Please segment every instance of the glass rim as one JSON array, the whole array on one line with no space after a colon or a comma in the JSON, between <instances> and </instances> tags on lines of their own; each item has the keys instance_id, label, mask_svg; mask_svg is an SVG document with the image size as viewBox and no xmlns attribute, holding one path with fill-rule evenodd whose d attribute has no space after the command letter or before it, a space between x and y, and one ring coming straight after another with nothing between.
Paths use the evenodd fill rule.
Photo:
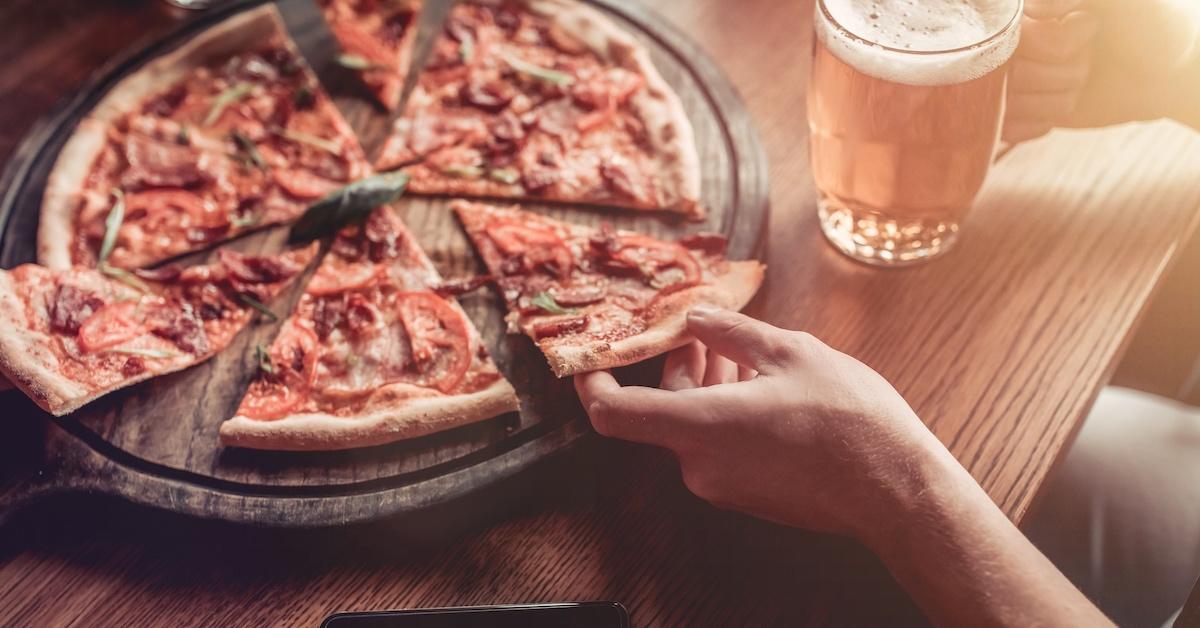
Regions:
<instances>
[{"instance_id":1,"label":"glass rim","mask_svg":"<svg viewBox=\"0 0 1200 628\"><path fill-rule=\"evenodd\" d=\"M826 21L841 33L861 43L888 51L906 55L923 56L948 54L972 51L992 43L1010 31L1018 24L1023 13L1024 0L1015 0L1015 10L1006 23L995 32L980 40L968 45L942 49L930 50L917 50L897 48L873 41L848 29L833 16L826 5L826 0L817 0L817 6Z\"/></svg>"}]
</instances>

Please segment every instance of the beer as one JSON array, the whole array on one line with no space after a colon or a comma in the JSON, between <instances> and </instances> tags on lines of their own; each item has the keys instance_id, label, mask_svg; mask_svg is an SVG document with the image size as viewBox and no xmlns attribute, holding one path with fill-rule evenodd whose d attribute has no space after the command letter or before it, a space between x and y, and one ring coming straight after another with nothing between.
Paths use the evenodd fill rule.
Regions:
<instances>
[{"instance_id":1,"label":"beer","mask_svg":"<svg viewBox=\"0 0 1200 628\"><path fill-rule=\"evenodd\" d=\"M817 0L814 54L808 97L812 168L820 195L819 207L822 229L833 244L852 257L870 263L890 265L921 261L947 249L954 241L960 223L985 179L998 139L1003 113L1007 66L1018 39L1020 0Z\"/></svg>"}]
</instances>

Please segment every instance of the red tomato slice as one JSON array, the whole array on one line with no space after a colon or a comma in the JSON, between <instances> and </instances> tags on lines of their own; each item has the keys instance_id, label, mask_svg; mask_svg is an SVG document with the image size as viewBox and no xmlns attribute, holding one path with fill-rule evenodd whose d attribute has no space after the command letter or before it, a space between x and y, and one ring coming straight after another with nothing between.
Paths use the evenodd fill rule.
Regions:
<instances>
[{"instance_id":1,"label":"red tomato slice","mask_svg":"<svg viewBox=\"0 0 1200 628\"><path fill-rule=\"evenodd\" d=\"M289 323L282 330L270 350L271 363L276 373L254 381L236 413L253 419L266 420L278 419L288 414L307 397L316 373L316 363L319 356L319 342L314 332L298 324ZM298 357L302 370L294 369Z\"/></svg>"},{"instance_id":2,"label":"red tomato slice","mask_svg":"<svg viewBox=\"0 0 1200 628\"><path fill-rule=\"evenodd\" d=\"M471 363L468 328L464 316L446 300L431 292L410 292L395 294L394 299L402 322L410 340L414 360L426 378L425 385L429 385L444 393L449 393L464 377Z\"/></svg>"},{"instance_id":3,"label":"red tomato slice","mask_svg":"<svg viewBox=\"0 0 1200 628\"><path fill-rule=\"evenodd\" d=\"M273 169L272 173L274 181L289 195L302 199L314 199L321 198L342 187L344 184L321 177L304 170L296 169Z\"/></svg>"},{"instance_id":4,"label":"red tomato slice","mask_svg":"<svg viewBox=\"0 0 1200 628\"><path fill-rule=\"evenodd\" d=\"M614 255L621 262L639 268L648 273L655 274L665 269L675 267L683 273L683 279L672 284L692 285L701 281L701 269L699 264L684 246L671 242L666 242L638 234L620 235L618 242L619 248Z\"/></svg>"},{"instance_id":5,"label":"red tomato slice","mask_svg":"<svg viewBox=\"0 0 1200 628\"><path fill-rule=\"evenodd\" d=\"M313 276L306 288L306 292L315 296L322 296L365 288L371 285L381 273L383 267L365 263L339 263L337 259L328 260L322 264Z\"/></svg>"},{"instance_id":6,"label":"red tomato slice","mask_svg":"<svg viewBox=\"0 0 1200 628\"><path fill-rule=\"evenodd\" d=\"M563 240L554 231L513 223L493 223L485 228L489 237L506 256L523 256L529 270L543 266L547 267L560 277L565 277L569 275L574 263L574 258Z\"/></svg>"},{"instance_id":7,"label":"red tomato slice","mask_svg":"<svg viewBox=\"0 0 1200 628\"><path fill-rule=\"evenodd\" d=\"M96 311L81 324L78 335L81 348L86 352L98 351L121 344L138 336L146 331L145 318L143 314L138 321L137 303L133 301L124 301L105 305Z\"/></svg>"}]
</instances>

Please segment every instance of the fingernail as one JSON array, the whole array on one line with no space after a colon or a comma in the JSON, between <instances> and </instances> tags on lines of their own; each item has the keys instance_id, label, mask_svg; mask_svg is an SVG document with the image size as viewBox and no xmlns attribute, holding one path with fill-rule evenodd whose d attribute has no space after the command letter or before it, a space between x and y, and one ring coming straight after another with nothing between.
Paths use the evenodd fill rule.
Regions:
<instances>
[{"instance_id":1,"label":"fingernail","mask_svg":"<svg viewBox=\"0 0 1200 628\"><path fill-rule=\"evenodd\" d=\"M688 316L692 318L701 318L710 317L719 313L719 309L710 305L704 304L696 304L689 311Z\"/></svg>"}]
</instances>

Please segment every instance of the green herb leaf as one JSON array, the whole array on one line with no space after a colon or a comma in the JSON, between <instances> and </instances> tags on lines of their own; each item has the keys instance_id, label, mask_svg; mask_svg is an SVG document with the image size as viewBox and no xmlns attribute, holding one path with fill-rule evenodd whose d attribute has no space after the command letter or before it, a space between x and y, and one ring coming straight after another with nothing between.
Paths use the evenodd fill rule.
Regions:
<instances>
[{"instance_id":1,"label":"green herb leaf","mask_svg":"<svg viewBox=\"0 0 1200 628\"><path fill-rule=\"evenodd\" d=\"M105 275L145 293L151 292L150 286L132 273L123 269L111 266L102 261L98 266L98 270Z\"/></svg>"},{"instance_id":2,"label":"green herb leaf","mask_svg":"<svg viewBox=\"0 0 1200 628\"><path fill-rule=\"evenodd\" d=\"M248 162L261 169L267 169L267 164L259 152L254 141L242 133L235 130L230 134L240 152L246 155Z\"/></svg>"},{"instance_id":3,"label":"green herb leaf","mask_svg":"<svg viewBox=\"0 0 1200 628\"><path fill-rule=\"evenodd\" d=\"M158 359L165 359L170 358L179 357L183 354L176 352L171 352L153 349L131 348L122 348L118 347L107 349L107 352L137 356Z\"/></svg>"},{"instance_id":4,"label":"green herb leaf","mask_svg":"<svg viewBox=\"0 0 1200 628\"><path fill-rule=\"evenodd\" d=\"M549 292L543 291L534 295L530 300L530 304L548 313L561 315L572 314L577 314L579 310L572 308L565 308L558 304L552 295Z\"/></svg>"},{"instance_id":5,"label":"green herb leaf","mask_svg":"<svg viewBox=\"0 0 1200 628\"><path fill-rule=\"evenodd\" d=\"M513 69L520 73L525 74L533 78L561 86L566 86L574 83L574 77L566 73L542 67L506 53L503 56L504 61Z\"/></svg>"},{"instance_id":6,"label":"green herb leaf","mask_svg":"<svg viewBox=\"0 0 1200 628\"><path fill-rule=\"evenodd\" d=\"M269 375L274 375L276 371L268 351L263 345L259 344L255 346L255 359L259 370Z\"/></svg>"},{"instance_id":7,"label":"green herb leaf","mask_svg":"<svg viewBox=\"0 0 1200 628\"><path fill-rule=\"evenodd\" d=\"M315 239L335 232L346 224L364 219L375 208L389 203L402 194L409 180L409 176L399 170L380 174L357 181L341 188L312 204L291 228L288 241L295 243Z\"/></svg>"},{"instance_id":8,"label":"green herb leaf","mask_svg":"<svg viewBox=\"0 0 1200 628\"><path fill-rule=\"evenodd\" d=\"M177 143L183 145L189 145L191 140L190 130L188 126L182 124L175 138Z\"/></svg>"},{"instance_id":9,"label":"green herb leaf","mask_svg":"<svg viewBox=\"0 0 1200 628\"><path fill-rule=\"evenodd\" d=\"M242 82L234 85L221 92L215 99L206 116L203 121L203 126L210 126L218 120L225 109L231 104L248 96L253 88L253 84Z\"/></svg>"},{"instance_id":10,"label":"green herb leaf","mask_svg":"<svg viewBox=\"0 0 1200 628\"><path fill-rule=\"evenodd\" d=\"M110 193L115 201L105 220L105 230L98 256L98 264L103 266L115 246L119 229L124 220L125 208L124 193L118 188L113 188Z\"/></svg>"},{"instance_id":11,"label":"green herb leaf","mask_svg":"<svg viewBox=\"0 0 1200 628\"><path fill-rule=\"evenodd\" d=\"M442 168L442 173L447 175L462 178L479 178L484 174L483 169L477 166L465 166L453 165Z\"/></svg>"},{"instance_id":12,"label":"green herb leaf","mask_svg":"<svg viewBox=\"0 0 1200 628\"><path fill-rule=\"evenodd\" d=\"M292 94L292 101L295 106L302 109L310 107L315 102L315 96L313 90L307 85L302 85Z\"/></svg>"},{"instance_id":13,"label":"green herb leaf","mask_svg":"<svg viewBox=\"0 0 1200 628\"><path fill-rule=\"evenodd\" d=\"M517 183L520 179L520 175L516 170L508 168L503 168L499 169L493 169L488 172L489 178L509 185Z\"/></svg>"},{"instance_id":14,"label":"green herb leaf","mask_svg":"<svg viewBox=\"0 0 1200 628\"><path fill-rule=\"evenodd\" d=\"M264 304L251 296L240 293L236 295L238 300L245 305L256 310L266 318L270 322L274 322L278 320L278 316Z\"/></svg>"},{"instance_id":15,"label":"green herb leaf","mask_svg":"<svg viewBox=\"0 0 1200 628\"><path fill-rule=\"evenodd\" d=\"M260 222L261 218L257 213L250 212L243 215L236 216L230 221L232 227L240 229L256 226Z\"/></svg>"},{"instance_id":16,"label":"green herb leaf","mask_svg":"<svg viewBox=\"0 0 1200 628\"><path fill-rule=\"evenodd\" d=\"M333 141L303 132L282 128L277 131L277 135L294 142L305 144L337 156L341 156L341 149L340 145Z\"/></svg>"},{"instance_id":17,"label":"green herb leaf","mask_svg":"<svg viewBox=\"0 0 1200 628\"><path fill-rule=\"evenodd\" d=\"M367 70L390 69L388 65L373 62L359 55L349 54L344 53L337 56L336 60L339 65L351 69L363 71Z\"/></svg>"},{"instance_id":18,"label":"green herb leaf","mask_svg":"<svg viewBox=\"0 0 1200 628\"><path fill-rule=\"evenodd\" d=\"M475 43L473 38L469 32L463 32L459 50L461 61L465 64L470 63L474 56Z\"/></svg>"}]
</instances>

